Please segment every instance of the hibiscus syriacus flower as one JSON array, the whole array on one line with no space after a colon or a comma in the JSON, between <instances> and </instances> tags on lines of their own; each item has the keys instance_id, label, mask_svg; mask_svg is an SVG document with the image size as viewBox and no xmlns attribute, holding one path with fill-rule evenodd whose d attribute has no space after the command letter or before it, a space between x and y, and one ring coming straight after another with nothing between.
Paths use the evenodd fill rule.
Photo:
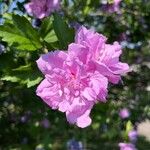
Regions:
<instances>
[{"instance_id":1,"label":"hibiscus syriacus flower","mask_svg":"<svg viewBox=\"0 0 150 150\"><path fill-rule=\"evenodd\" d=\"M65 113L68 121L72 124L75 124L80 127L84 128L91 124L91 119L89 116L92 108L95 103L100 102L106 102L108 82L109 80L114 83L118 82L121 74L126 72L128 68L127 64L120 63L118 58L121 53L120 49L119 44L115 45L111 45L105 44L106 38L103 36L86 29L87 28L82 27L77 34L75 43L70 44L67 52L61 51L50 52L41 56L37 61L38 66L39 68L45 76L45 78L37 88L37 95L41 97L52 109L57 109L60 111Z\"/></svg>"},{"instance_id":2,"label":"hibiscus syriacus flower","mask_svg":"<svg viewBox=\"0 0 150 150\"><path fill-rule=\"evenodd\" d=\"M134 147L136 146L130 143L119 143L120 150L138 150Z\"/></svg>"},{"instance_id":3,"label":"hibiscus syriacus flower","mask_svg":"<svg viewBox=\"0 0 150 150\"><path fill-rule=\"evenodd\" d=\"M31 15L39 19L41 19L48 16L53 12L56 10L58 10L60 7L60 0L31 0L31 2L27 3L25 6L26 11Z\"/></svg>"},{"instance_id":4,"label":"hibiscus syriacus flower","mask_svg":"<svg viewBox=\"0 0 150 150\"><path fill-rule=\"evenodd\" d=\"M42 71L45 76L45 78L41 83L37 89L37 95L41 97L52 109L57 109L62 112L65 112L68 121L73 124L75 123L80 127L84 127L88 126L91 122L91 120L89 116L91 110L93 106L97 101L97 100L104 101L105 101L107 93L107 86L108 82L106 77L102 76L99 72L95 71L91 72L87 72L85 67L77 61L75 60L70 61L68 57L69 57L68 54L62 51L55 51L41 56L37 62L39 69Z\"/></svg>"}]
</instances>

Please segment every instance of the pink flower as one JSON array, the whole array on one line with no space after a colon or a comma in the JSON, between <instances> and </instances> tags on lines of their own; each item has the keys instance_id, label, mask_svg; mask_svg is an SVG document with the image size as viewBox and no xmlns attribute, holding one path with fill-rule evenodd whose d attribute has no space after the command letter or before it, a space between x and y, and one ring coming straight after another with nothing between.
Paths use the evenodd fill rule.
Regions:
<instances>
[{"instance_id":1,"label":"pink flower","mask_svg":"<svg viewBox=\"0 0 150 150\"><path fill-rule=\"evenodd\" d=\"M85 27L81 27L77 33L76 36L75 40L75 44L71 44L69 47L69 53L71 53L72 57L76 57L80 59L83 63L84 64L88 65L89 69L91 67L100 72L100 74L101 74L108 78L108 80L112 83L117 84L121 78L121 74L122 75L129 71L129 67L128 64L120 62L119 59L120 56L122 52L121 47L118 42L114 42L111 46L111 44L106 44L107 38L101 34L95 33L95 32L91 30L87 30ZM87 57L85 57L81 56L83 55Z\"/></svg>"},{"instance_id":2,"label":"pink flower","mask_svg":"<svg viewBox=\"0 0 150 150\"><path fill-rule=\"evenodd\" d=\"M65 113L68 121L72 124L76 124L78 126L82 128L86 127L91 124L91 118L89 117L92 107L98 102L106 102L108 82L109 81L116 84L120 79L122 74L126 73L129 68L127 64L119 62L119 57L121 54L121 49L120 45L116 42L112 45L106 43L106 37L85 28L86 27L82 27L76 34L75 43L71 43L68 47L68 52L59 51L51 52L40 57L37 62L39 68L45 76L45 78L38 87L36 92L43 100L46 103L53 109L57 109L60 111Z\"/></svg>"},{"instance_id":3,"label":"pink flower","mask_svg":"<svg viewBox=\"0 0 150 150\"><path fill-rule=\"evenodd\" d=\"M119 115L122 119L128 118L130 115L130 114L127 108L124 108L120 110Z\"/></svg>"},{"instance_id":4,"label":"pink flower","mask_svg":"<svg viewBox=\"0 0 150 150\"><path fill-rule=\"evenodd\" d=\"M110 9L111 12L120 12L120 4L122 0L114 0L114 2L111 8Z\"/></svg>"},{"instance_id":5,"label":"pink flower","mask_svg":"<svg viewBox=\"0 0 150 150\"><path fill-rule=\"evenodd\" d=\"M46 103L53 109L57 109L62 112L66 113L67 120L72 124L76 124L78 126L82 128L86 127L91 124L91 119L89 116L92 108L94 104L98 102L98 100L104 102L106 101L107 91L107 87L108 83L107 78L102 75L97 71L93 69L92 71L88 70L88 66L84 65L78 60L70 58L70 56L66 53L62 51L55 51L41 56L37 61L38 66L39 68L45 76L45 78L38 87L36 93L37 91L37 95L41 97L44 101ZM85 59L84 57L81 59Z\"/></svg>"},{"instance_id":6,"label":"pink flower","mask_svg":"<svg viewBox=\"0 0 150 150\"><path fill-rule=\"evenodd\" d=\"M56 10L58 10L60 7L60 1L58 0L31 0L31 2L27 3L25 6L26 11L31 15L37 18L41 19L48 16L53 12Z\"/></svg>"},{"instance_id":7,"label":"pink flower","mask_svg":"<svg viewBox=\"0 0 150 150\"><path fill-rule=\"evenodd\" d=\"M119 143L120 150L137 150L133 144L129 143Z\"/></svg>"}]
</instances>

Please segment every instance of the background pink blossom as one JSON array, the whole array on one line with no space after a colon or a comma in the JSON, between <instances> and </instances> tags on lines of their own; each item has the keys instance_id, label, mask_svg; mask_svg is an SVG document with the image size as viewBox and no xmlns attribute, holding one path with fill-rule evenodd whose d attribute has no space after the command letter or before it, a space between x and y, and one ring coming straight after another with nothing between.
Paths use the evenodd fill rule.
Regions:
<instances>
[{"instance_id":1,"label":"background pink blossom","mask_svg":"<svg viewBox=\"0 0 150 150\"><path fill-rule=\"evenodd\" d=\"M119 143L120 150L137 150L133 144L129 143Z\"/></svg>"},{"instance_id":2,"label":"background pink blossom","mask_svg":"<svg viewBox=\"0 0 150 150\"><path fill-rule=\"evenodd\" d=\"M129 110L126 108L124 108L120 110L119 115L122 119L128 118L130 115Z\"/></svg>"},{"instance_id":3,"label":"background pink blossom","mask_svg":"<svg viewBox=\"0 0 150 150\"><path fill-rule=\"evenodd\" d=\"M31 2L27 3L25 6L26 11L31 15L32 15L37 18L41 19L48 16L53 12L56 10L58 10L60 7L60 1L58 0L31 0Z\"/></svg>"}]
</instances>

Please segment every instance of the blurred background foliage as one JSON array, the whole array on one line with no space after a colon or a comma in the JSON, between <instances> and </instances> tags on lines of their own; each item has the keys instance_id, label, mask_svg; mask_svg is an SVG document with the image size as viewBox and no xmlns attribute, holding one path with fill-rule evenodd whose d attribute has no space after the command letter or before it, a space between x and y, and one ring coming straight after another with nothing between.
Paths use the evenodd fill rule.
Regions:
<instances>
[{"instance_id":1,"label":"blurred background foliage","mask_svg":"<svg viewBox=\"0 0 150 150\"><path fill-rule=\"evenodd\" d=\"M150 118L150 30L150 0L125 0L121 2L119 13L115 12L111 13L105 10L106 2L111 4L111 0L61 0L62 8L58 13L44 19L40 21L29 16L25 13L24 4L28 1L20 0L0 0L0 88L0 149L5 150L28 150L32 149L39 150L66 150L67 141L73 138L80 141L84 144L85 149L96 150L100 148L103 150L117 150L119 142L128 141L127 133L129 128L136 128L140 122ZM68 124L64 114L52 110L37 97L35 93L37 84L42 80L42 75L38 70L35 61L39 58L40 54L56 49L66 49L68 44L74 40L74 29L69 27L76 27L83 25L92 28L108 37L108 42L119 41L123 48L123 53L122 60L128 63L132 70L122 81L119 85L111 85L107 104L97 104L91 113L93 121L92 125L84 130ZM150 143L140 136L136 146L140 150L150 150ZM120 109L126 107L130 112L130 118L123 120L118 115Z\"/></svg>"}]
</instances>

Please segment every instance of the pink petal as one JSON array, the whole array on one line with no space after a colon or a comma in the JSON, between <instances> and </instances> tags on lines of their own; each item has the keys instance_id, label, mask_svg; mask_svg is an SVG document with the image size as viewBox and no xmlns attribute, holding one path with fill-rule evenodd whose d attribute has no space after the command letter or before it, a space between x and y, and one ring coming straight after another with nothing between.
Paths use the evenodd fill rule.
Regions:
<instances>
[{"instance_id":1,"label":"pink petal","mask_svg":"<svg viewBox=\"0 0 150 150\"><path fill-rule=\"evenodd\" d=\"M61 51L54 51L56 52L52 52L42 55L41 56L41 57L36 61L39 69L44 73L42 74L46 74L54 68L56 67L57 68L61 68L63 67L63 63L67 56L67 54L65 52Z\"/></svg>"}]
</instances>

